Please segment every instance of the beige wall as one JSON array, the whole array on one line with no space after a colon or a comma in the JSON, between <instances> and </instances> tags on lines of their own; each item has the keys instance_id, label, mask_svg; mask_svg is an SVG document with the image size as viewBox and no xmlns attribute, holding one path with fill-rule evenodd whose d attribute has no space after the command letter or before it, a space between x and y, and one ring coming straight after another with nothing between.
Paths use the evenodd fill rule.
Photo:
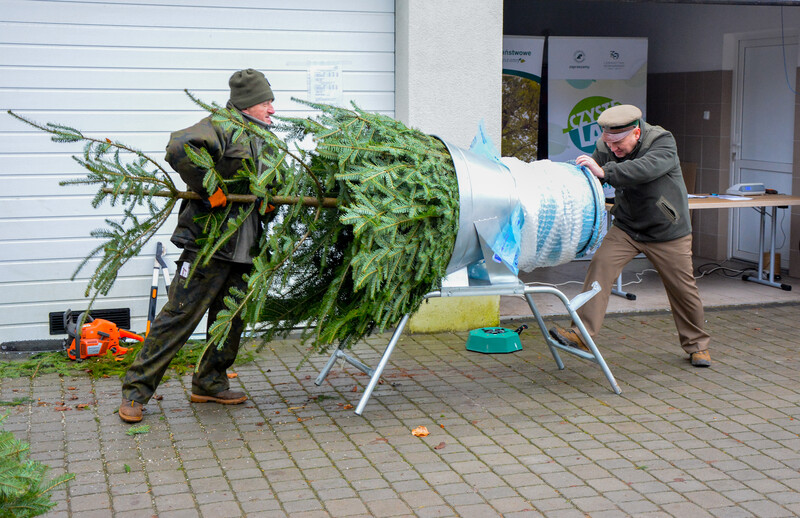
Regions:
<instances>
[{"instance_id":1,"label":"beige wall","mask_svg":"<svg viewBox=\"0 0 800 518\"><path fill-rule=\"evenodd\" d=\"M697 171L695 192L723 192L729 186L730 154L730 118L732 87L732 71L716 71L652 74L648 78L648 122L662 126L675 136L681 161L695 164ZM693 247L695 255L721 261L727 258L729 211L693 211L692 218L694 233ZM711 114L708 120L703 119L704 110Z\"/></svg>"},{"instance_id":2,"label":"beige wall","mask_svg":"<svg viewBox=\"0 0 800 518\"><path fill-rule=\"evenodd\" d=\"M395 115L397 119L430 134L434 134L458 146L467 147L475 134L480 118L484 119L488 133L499 149L500 144L503 16L503 0L398 0L396 6L396 82Z\"/></svg>"}]
</instances>

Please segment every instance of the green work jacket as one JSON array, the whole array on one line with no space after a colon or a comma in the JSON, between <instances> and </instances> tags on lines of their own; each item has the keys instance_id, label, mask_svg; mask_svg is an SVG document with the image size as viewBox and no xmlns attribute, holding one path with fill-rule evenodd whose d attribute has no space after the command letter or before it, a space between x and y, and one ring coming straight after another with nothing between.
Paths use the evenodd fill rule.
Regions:
<instances>
[{"instance_id":1,"label":"green work jacket","mask_svg":"<svg viewBox=\"0 0 800 518\"><path fill-rule=\"evenodd\" d=\"M614 217L613 224L625 232L635 240L645 242L663 242L680 238L692 233L688 205L688 197L680 166L675 140L672 134L661 127L641 122L642 134L638 144L630 154L622 158L617 158L600 138L592 157L604 169L605 177L601 180L615 188L615 201L611 212Z\"/></svg>"},{"instance_id":2,"label":"green work jacket","mask_svg":"<svg viewBox=\"0 0 800 518\"><path fill-rule=\"evenodd\" d=\"M182 200L177 225L170 240L178 247L190 251L200 250L197 240L203 236L203 231L197 219L212 210L226 210L222 208L211 209L207 201L208 194L203 185L203 180L206 170L192 162L185 150L186 145L196 150L204 148L213 159L216 171L225 179L233 178L243 165L242 161L253 157L258 151L259 143L254 141L247 143L233 142L233 132L224 130L219 124L214 124L209 116L190 127L173 133L166 148L166 160L180 176L190 190L201 195L204 200ZM242 263L252 263L252 258L263 227L258 211L255 210L240 228L214 255L214 259ZM246 179L226 185L229 193L249 194L249 186ZM238 215L240 204L234 204L227 218L232 219ZM228 109L235 109L232 104L228 103Z\"/></svg>"}]
</instances>

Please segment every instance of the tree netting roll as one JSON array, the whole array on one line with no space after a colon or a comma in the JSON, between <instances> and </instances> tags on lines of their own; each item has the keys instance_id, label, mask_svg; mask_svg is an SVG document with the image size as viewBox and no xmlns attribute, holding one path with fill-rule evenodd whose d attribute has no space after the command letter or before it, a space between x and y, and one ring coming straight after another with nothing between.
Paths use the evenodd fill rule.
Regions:
<instances>
[{"instance_id":1,"label":"tree netting roll","mask_svg":"<svg viewBox=\"0 0 800 518\"><path fill-rule=\"evenodd\" d=\"M524 222L521 229L520 241L519 270L529 272L538 267L555 266L583 256L598 245L606 225L605 200L600 182L587 170L574 164L541 160L528 163L513 157L502 157L502 161L509 169L516 182L517 192L524 215Z\"/></svg>"}]
</instances>

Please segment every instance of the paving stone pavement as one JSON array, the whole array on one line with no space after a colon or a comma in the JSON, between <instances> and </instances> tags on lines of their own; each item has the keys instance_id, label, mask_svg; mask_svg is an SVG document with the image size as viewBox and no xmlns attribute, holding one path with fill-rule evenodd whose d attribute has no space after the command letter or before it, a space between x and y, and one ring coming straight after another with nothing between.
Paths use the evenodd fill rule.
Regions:
<instances>
[{"instance_id":1,"label":"paving stone pavement","mask_svg":"<svg viewBox=\"0 0 800 518\"><path fill-rule=\"evenodd\" d=\"M369 379L350 365L339 363L319 388L313 382L328 356L315 356L298 368L306 350L292 339L272 344L251 363L240 365L232 385L250 394L247 404L232 406L188 403L189 377L174 378L163 384L145 412L149 433L131 436L116 414L120 398L120 380L54 376L0 380L0 401L29 396L33 403L12 408L3 427L31 444L31 457L52 466L52 473L74 472L76 479L53 496L58 506L46 516L109 517L368 517L418 516L593 517L775 517L800 515L800 338L797 332L800 304L792 304L707 310L714 365L711 369L692 368L679 346L670 313L609 315L596 342L624 392L614 395L598 365L564 354L565 370L558 371L537 329L522 333L524 350L509 354L486 355L465 351L466 333L406 335L402 339L362 417L352 411ZM356 345L352 353L370 365L375 365L389 338L381 334ZM431 434L416 438L410 430L424 424Z\"/></svg>"}]
</instances>

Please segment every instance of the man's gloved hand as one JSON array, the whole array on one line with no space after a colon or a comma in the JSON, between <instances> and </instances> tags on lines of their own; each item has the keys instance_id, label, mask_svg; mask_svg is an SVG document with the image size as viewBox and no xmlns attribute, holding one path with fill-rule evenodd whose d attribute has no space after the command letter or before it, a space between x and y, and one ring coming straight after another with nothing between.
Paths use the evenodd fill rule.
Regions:
<instances>
[{"instance_id":1,"label":"man's gloved hand","mask_svg":"<svg viewBox=\"0 0 800 518\"><path fill-rule=\"evenodd\" d=\"M275 206L269 203L265 203L264 199L259 198L258 203L258 209L260 213L265 214L269 213L275 210Z\"/></svg>"},{"instance_id":2,"label":"man's gloved hand","mask_svg":"<svg viewBox=\"0 0 800 518\"><path fill-rule=\"evenodd\" d=\"M221 189L217 187L217 190L207 199L212 209L213 208L225 207L227 203L227 199L225 195Z\"/></svg>"}]
</instances>

